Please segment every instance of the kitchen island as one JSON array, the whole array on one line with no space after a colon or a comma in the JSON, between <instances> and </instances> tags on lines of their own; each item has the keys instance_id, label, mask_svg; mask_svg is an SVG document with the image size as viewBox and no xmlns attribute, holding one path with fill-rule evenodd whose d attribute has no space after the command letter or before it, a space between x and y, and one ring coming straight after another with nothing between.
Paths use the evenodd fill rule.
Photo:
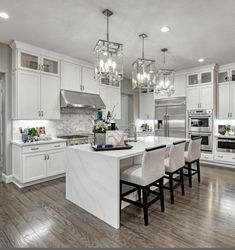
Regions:
<instances>
[{"instance_id":1,"label":"kitchen island","mask_svg":"<svg viewBox=\"0 0 235 250\"><path fill-rule=\"evenodd\" d=\"M65 167L66 165L66 198L88 212L102 220L113 227L117 229L120 227L120 210L119 212L120 192L119 188L120 182L120 171L123 166L127 164L124 161L131 160L135 157L140 156L144 153L145 148L166 144L168 148L173 142L184 140L181 138L159 137L149 136L138 138L138 142L130 142L133 148L128 150L109 151L95 152L89 144L69 147L66 148Z\"/></svg>"}]
</instances>

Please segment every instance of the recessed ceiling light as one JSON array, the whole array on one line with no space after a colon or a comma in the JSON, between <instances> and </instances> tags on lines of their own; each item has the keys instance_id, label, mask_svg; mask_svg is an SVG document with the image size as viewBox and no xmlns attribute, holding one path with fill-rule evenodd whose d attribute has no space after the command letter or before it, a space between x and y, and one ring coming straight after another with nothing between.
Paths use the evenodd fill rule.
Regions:
<instances>
[{"instance_id":1,"label":"recessed ceiling light","mask_svg":"<svg viewBox=\"0 0 235 250\"><path fill-rule=\"evenodd\" d=\"M3 12L0 13L0 18L5 19L9 19L9 15L7 13Z\"/></svg>"},{"instance_id":2,"label":"recessed ceiling light","mask_svg":"<svg viewBox=\"0 0 235 250\"><path fill-rule=\"evenodd\" d=\"M204 60L205 59L202 58L198 59L198 62L204 62Z\"/></svg>"},{"instance_id":3,"label":"recessed ceiling light","mask_svg":"<svg viewBox=\"0 0 235 250\"><path fill-rule=\"evenodd\" d=\"M169 27L165 26L161 28L161 31L165 33L169 31Z\"/></svg>"}]
</instances>

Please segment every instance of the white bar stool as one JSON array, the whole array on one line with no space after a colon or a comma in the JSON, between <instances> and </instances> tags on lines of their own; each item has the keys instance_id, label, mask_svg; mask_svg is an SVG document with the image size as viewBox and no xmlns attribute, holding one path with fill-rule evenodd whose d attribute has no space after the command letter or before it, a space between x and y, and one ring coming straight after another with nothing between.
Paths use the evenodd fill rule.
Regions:
<instances>
[{"instance_id":1,"label":"white bar stool","mask_svg":"<svg viewBox=\"0 0 235 250\"><path fill-rule=\"evenodd\" d=\"M169 158L165 159L165 172L166 170L165 178L169 180L169 187L168 185L164 185L164 189L166 189L170 191L171 204L174 204L174 189L181 185L182 193L183 196L185 193L184 188L183 169L185 166L184 152L185 148L186 141L181 141L179 142L174 142L170 149L169 154ZM174 174L178 174L180 175L180 179L174 178ZM174 186L174 182L178 182L175 184Z\"/></svg>"},{"instance_id":2,"label":"white bar stool","mask_svg":"<svg viewBox=\"0 0 235 250\"><path fill-rule=\"evenodd\" d=\"M186 151L185 152L185 160L186 164L185 169L189 170L188 171L187 175L186 173L183 175L188 176L189 180L189 186L191 189L192 185L192 176L196 174L198 175L198 181L200 184L200 166L201 148L201 144L202 138L200 137L196 137L192 139L191 139L188 146L188 150ZM196 163L196 169L193 168L193 164Z\"/></svg>"},{"instance_id":3,"label":"white bar stool","mask_svg":"<svg viewBox=\"0 0 235 250\"><path fill-rule=\"evenodd\" d=\"M161 203L161 211L164 212L164 203L163 182L163 178L165 174L164 161L166 148L166 144L161 146L152 148L146 148L142 159L142 163L139 165L134 165L129 168L124 170L121 174L120 187L120 215L121 213L121 205L122 201L124 201L144 209L144 223L147 227L148 223L148 207L158 200L160 199ZM134 201L126 198L126 196L138 190L139 201ZM122 185L125 184L134 188L122 194ZM147 193L148 191L156 196L152 200L148 201ZM151 190L150 189L151 186L155 186L159 187L159 192ZM142 190L143 201L141 201L141 192Z\"/></svg>"}]
</instances>

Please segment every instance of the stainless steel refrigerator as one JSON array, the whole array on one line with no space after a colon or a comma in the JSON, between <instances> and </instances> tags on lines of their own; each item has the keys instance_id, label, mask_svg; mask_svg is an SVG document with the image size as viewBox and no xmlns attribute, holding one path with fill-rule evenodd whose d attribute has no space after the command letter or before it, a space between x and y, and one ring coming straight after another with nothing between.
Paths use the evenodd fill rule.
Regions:
<instances>
[{"instance_id":1,"label":"stainless steel refrigerator","mask_svg":"<svg viewBox=\"0 0 235 250\"><path fill-rule=\"evenodd\" d=\"M155 100L155 134L156 136L173 137L182 138L186 138L186 100L183 96L178 98L170 98Z\"/></svg>"}]
</instances>

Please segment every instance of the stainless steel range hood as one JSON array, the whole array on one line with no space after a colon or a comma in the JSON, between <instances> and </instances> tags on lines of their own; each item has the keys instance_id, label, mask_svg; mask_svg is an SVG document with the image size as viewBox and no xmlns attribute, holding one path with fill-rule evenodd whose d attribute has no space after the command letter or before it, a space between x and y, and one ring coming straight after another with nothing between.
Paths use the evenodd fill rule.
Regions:
<instances>
[{"instance_id":1,"label":"stainless steel range hood","mask_svg":"<svg viewBox=\"0 0 235 250\"><path fill-rule=\"evenodd\" d=\"M100 96L95 94L91 94L79 92L65 90L61 90L61 108L75 108L92 109L96 110L105 109L105 105Z\"/></svg>"}]
</instances>

